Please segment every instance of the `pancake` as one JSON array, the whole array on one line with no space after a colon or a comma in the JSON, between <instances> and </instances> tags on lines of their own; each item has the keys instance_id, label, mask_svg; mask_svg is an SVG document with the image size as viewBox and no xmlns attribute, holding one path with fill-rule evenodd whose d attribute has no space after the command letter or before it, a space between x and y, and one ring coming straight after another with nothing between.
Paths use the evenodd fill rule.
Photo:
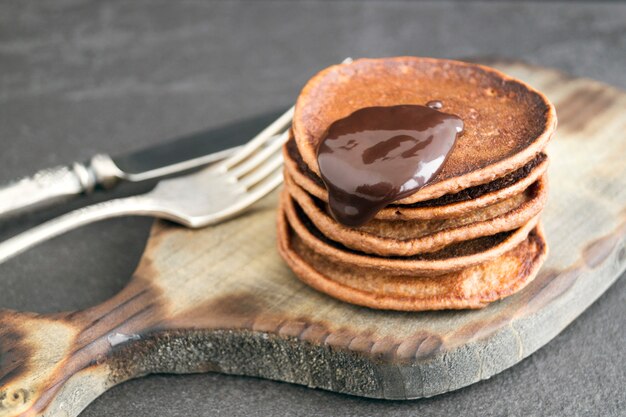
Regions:
<instances>
[{"instance_id":1,"label":"pancake","mask_svg":"<svg viewBox=\"0 0 626 417\"><path fill-rule=\"evenodd\" d=\"M378 212L374 219L387 220L425 220L447 218L463 215L473 211L499 202L522 192L535 182L547 171L548 161L546 154L540 152L536 157L521 168L489 183L468 188L452 194L447 194L436 199L418 202L406 205L396 204L390 205ZM321 179L307 167L301 158L294 140L290 139L283 149L283 153L287 175L297 184L308 193L324 202L328 202L328 194Z\"/></svg>"},{"instance_id":2,"label":"pancake","mask_svg":"<svg viewBox=\"0 0 626 417\"><path fill-rule=\"evenodd\" d=\"M317 148L325 132L332 123L349 115L359 109L372 106L388 106L402 104L424 104L435 99L444 103L442 111L459 116L464 122L465 126L441 171L433 181L415 193L397 201L400 205L433 199L471 187L490 182L524 166L542 151L554 132L556 125L555 109L545 96L526 84L491 68L457 61L410 57L360 59L348 64L334 65L320 72L308 81L297 100L292 127L298 150L309 169L318 175Z\"/></svg>"},{"instance_id":3,"label":"pancake","mask_svg":"<svg viewBox=\"0 0 626 417\"><path fill-rule=\"evenodd\" d=\"M540 213L547 197L547 181L545 176L519 194L490 206L471 212L461 217L423 221L417 220L373 220L360 227L353 228L344 226L335 221L325 209L325 203L313 198L290 179L289 175L285 175L286 188L292 198L317 229L328 238L351 249L381 256L408 256L436 251L455 243L509 231L521 227Z\"/></svg>"},{"instance_id":4,"label":"pancake","mask_svg":"<svg viewBox=\"0 0 626 417\"><path fill-rule=\"evenodd\" d=\"M278 247L281 255L292 270L302 281L314 288L333 297L346 302L377 309L413 311L481 308L489 303L507 296L521 289L535 277L546 256L547 248L541 227L533 227L528 236L512 248L489 261L460 270L437 276L408 276L365 266L348 265L325 256L309 245L290 226L281 209L278 218Z\"/></svg>"},{"instance_id":5,"label":"pancake","mask_svg":"<svg viewBox=\"0 0 626 417\"><path fill-rule=\"evenodd\" d=\"M346 267L364 267L392 273L396 275L440 275L445 273L462 269L496 258L514 247L523 241L538 222L539 216L535 217L521 227L512 231L482 237L449 245L438 251L403 257L381 257L370 255L350 249L341 244L330 239L322 233L293 201L285 188L281 194L281 198L279 211L285 216L291 228L307 246L333 263L346 265Z\"/></svg>"}]
</instances>

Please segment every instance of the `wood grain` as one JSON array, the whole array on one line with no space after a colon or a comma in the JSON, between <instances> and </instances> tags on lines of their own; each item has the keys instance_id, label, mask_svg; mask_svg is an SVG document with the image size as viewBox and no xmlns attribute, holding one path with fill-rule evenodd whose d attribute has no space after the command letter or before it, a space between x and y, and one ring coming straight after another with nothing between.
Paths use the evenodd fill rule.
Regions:
<instances>
[{"instance_id":1,"label":"wood grain","mask_svg":"<svg viewBox=\"0 0 626 417\"><path fill-rule=\"evenodd\" d=\"M426 397L453 390L489 377L517 363L547 343L611 286L626 266L626 138L626 93L596 82L514 62L488 63L524 80L545 92L556 105L560 121L557 136L550 146L551 164L549 171L551 189L544 220L551 253L539 277L523 291L483 310L415 313L376 311L343 303L311 290L294 277L278 256L275 247L275 194L235 221L193 232L164 222L155 223L144 256L126 288L107 302L83 311L46 315L0 310L0 416L76 416L92 400L115 384L153 372L218 372L256 376L368 397L398 399Z\"/></svg>"}]
</instances>

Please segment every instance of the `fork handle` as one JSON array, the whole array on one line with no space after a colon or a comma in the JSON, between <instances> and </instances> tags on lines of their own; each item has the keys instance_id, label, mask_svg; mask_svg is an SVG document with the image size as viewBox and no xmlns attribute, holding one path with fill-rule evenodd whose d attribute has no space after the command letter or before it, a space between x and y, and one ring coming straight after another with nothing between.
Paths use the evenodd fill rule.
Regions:
<instances>
[{"instance_id":1,"label":"fork handle","mask_svg":"<svg viewBox=\"0 0 626 417\"><path fill-rule=\"evenodd\" d=\"M133 196L129 197L111 200L84 207L70 212L36 226L26 231L0 243L0 263L9 259L40 243L74 229L91 223L110 218L131 215L148 215L153 213L148 200L141 196Z\"/></svg>"},{"instance_id":2,"label":"fork handle","mask_svg":"<svg viewBox=\"0 0 626 417\"><path fill-rule=\"evenodd\" d=\"M112 187L124 177L124 173L116 166L114 161L107 155L99 154L92 157L88 163L75 163L70 166L60 166L42 170L33 175L5 185L0 185L0 217L18 215L31 210L47 207L81 194L90 194L97 186L107 189Z\"/></svg>"}]
</instances>

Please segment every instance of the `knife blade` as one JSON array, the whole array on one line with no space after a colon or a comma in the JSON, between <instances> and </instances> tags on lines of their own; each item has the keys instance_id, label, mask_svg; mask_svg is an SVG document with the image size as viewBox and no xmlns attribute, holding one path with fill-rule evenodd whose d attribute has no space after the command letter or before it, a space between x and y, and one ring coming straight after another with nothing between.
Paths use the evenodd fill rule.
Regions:
<instances>
[{"instance_id":1,"label":"knife blade","mask_svg":"<svg viewBox=\"0 0 626 417\"><path fill-rule=\"evenodd\" d=\"M239 121L165 142L154 146L114 157L104 154L95 155L87 162L41 170L32 176L20 179L0 188L0 218L17 215L33 210L51 206L82 194L88 194L97 189L111 189L121 182L141 182L183 172L215 162L227 156L237 147L245 143L282 114L284 110L277 110Z\"/></svg>"}]
</instances>

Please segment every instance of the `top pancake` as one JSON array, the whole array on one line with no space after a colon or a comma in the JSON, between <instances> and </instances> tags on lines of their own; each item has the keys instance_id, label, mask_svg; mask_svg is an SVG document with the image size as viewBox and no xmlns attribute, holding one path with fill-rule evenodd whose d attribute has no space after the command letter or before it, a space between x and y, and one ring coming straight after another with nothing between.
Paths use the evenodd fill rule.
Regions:
<instances>
[{"instance_id":1,"label":"top pancake","mask_svg":"<svg viewBox=\"0 0 626 417\"><path fill-rule=\"evenodd\" d=\"M292 127L299 152L307 166L318 175L317 148L325 132L332 123L363 107L408 104L424 105L431 100L443 101L442 111L457 115L463 119L465 128L439 175L429 184L416 193L401 200L402 205L433 198L491 181L523 166L545 147L556 127L556 111L545 96L526 84L488 67L456 61L413 57L398 57L378 59L360 59L351 63L332 66L318 73L305 85L297 101Z\"/></svg>"}]
</instances>

